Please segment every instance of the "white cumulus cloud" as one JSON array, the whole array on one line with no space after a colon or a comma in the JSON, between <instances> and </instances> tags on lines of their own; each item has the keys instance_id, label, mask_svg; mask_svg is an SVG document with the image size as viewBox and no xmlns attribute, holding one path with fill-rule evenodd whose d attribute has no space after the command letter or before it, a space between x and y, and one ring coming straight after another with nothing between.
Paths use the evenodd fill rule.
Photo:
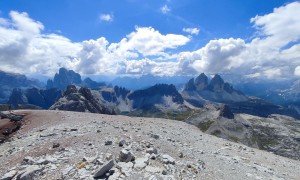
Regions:
<instances>
[{"instance_id":1,"label":"white cumulus cloud","mask_svg":"<svg viewBox=\"0 0 300 180\"><path fill-rule=\"evenodd\" d=\"M102 21L110 22L113 21L113 17L114 19L113 14L101 14L99 18L100 18L101 22Z\"/></svg>"},{"instance_id":2,"label":"white cumulus cloud","mask_svg":"<svg viewBox=\"0 0 300 180\"><path fill-rule=\"evenodd\" d=\"M44 34L44 26L41 22L31 19L27 13L11 11L8 18L0 18L0 56L1 70L28 74L32 73L52 75L61 67L73 69L83 74L132 74L136 75L145 74L164 75L197 74L201 72L210 73L218 73L227 72L253 78L266 78L273 79L300 76L300 21L296 18L300 16L300 2L294 2L275 9L268 14L253 17L250 21L256 30L255 37L247 42L239 38L218 39L212 40L198 50L181 52L180 47L188 44L191 39L186 35L168 33L164 34L151 27L137 27L118 42L110 42L104 37L78 42L74 42L59 34ZM198 28L184 28L183 31L193 34L200 33Z\"/></svg>"},{"instance_id":3,"label":"white cumulus cloud","mask_svg":"<svg viewBox=\"0 0 300 180\"><path fill-rule=\"evenodd\" d=\"M160 9L160 11L164 14L166 14L170 12L172 10L167 6L169 5L163 5Z\"/></svg>"},{"instance_id":4,"label":"white cumulus cloud","mask_svg":"<svg viewBox=\"0 0 300 180\"><path fill-rule=\"evenodd\" d=\"M196 28L183 28L183 31L193 35L198 35L200 31L200 29Z\"/></svg>"},{"instance_id":5,"label":"white cumulus cloud","mask_svg":"<svg viewBox=\"0 0 300 180\"><path fill-rule=\"evenodd\" d=\"M294 75L299 76L300 76L300 66L297 66L294 71Z\"/></svg>"},{"instance_id":6,"label":"white cumulus cloud","mask_svg":"<svg viewBox=\"0 0 300 180\"><path fill-rule=\"evenodd\" d=\"M163 55L167 49L175 49L179 46L182 46L188 43L191 40L187 37L182 35L170 34L163 35L158 31L151 27L136 27L136 31L131 33L120 43L120 47L132 51L136 50L138 52L144 56L156 56Z\"/></svg>"},{"instance_id":7,"label":"white cumulus cloud","mask_svg":"<svg viewBox=\"0 0 300 180\"><path fill-rule=\"evenodd\" d=\"M198 50L191 52L183 52L178 54L177 56L180 62L181 71L184 72L193 70L197 72L206 72L215 73L228 72L234 74L245 75L248 77L256 77L273 79L284 78L288 78L296 75L299 70L294 68L300 65L300 30L300 21L296 18L300 16L300 2L294 2L275 9L273 12L268 14L253 17L250 21L254 26L257 31L254 39L247 43L241 39L232 39L234 38L213 40Z\"/></svg>"},{"instance_id":8,"label":"white cumulus cloud","mask_svg":"<svg viewBox=\"0 0 300 180\"><path fill-rule=\"evenodd\" d=\"M199 72L217 73L229 70L234 66L234 57L238 56L245 48L245 42L241 39L235 39L232 38L228 39L224 39L212 40L204 47L196 51L190 52L183 52L178 54L178 58L181 62L181 66L182 66L180 70L184 72L186 70L190 71L190 68L193 68L196 72L201 73Z\"/></svg>"}]
</instances>

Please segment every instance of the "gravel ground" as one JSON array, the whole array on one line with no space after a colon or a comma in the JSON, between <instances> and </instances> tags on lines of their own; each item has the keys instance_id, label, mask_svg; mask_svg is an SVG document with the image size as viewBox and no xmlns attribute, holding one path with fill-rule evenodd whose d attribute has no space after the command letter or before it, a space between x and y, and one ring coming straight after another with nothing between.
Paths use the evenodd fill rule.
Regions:
<instances>
[{"instance_id":1,"label":"gravel ground","mask_svg":"<svg viewBox=\"0 0 300 180\"><path fill-rule=\"evenodd\" d=\"M94 176L100 179L187 179L286 179L300 179L300 161L293 160L270 153L238 144L203 133L196 127L183 122L162 119L133 117L73 112L37 110L39 111L17 111L26 115L25 124L10 140L0 145L0 177L18 179L94 179Z\"/></svg>"}]
</instances>

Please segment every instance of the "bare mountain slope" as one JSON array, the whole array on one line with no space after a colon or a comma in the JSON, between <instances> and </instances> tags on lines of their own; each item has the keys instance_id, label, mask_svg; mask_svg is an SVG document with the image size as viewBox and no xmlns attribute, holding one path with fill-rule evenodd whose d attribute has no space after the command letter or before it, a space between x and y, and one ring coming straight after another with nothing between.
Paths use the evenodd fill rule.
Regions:
<instances>
[{"instance_id":1,"label":"bare mountain slope","mask_svg":"<svg viewBox=\"0 0 300 180\"><path fill-rule=\"evenodd\" d=\"M194 125L200 128L204 132L226 139L244 144L248 146L253 147L272 152L276 154L298 160L300 160L300 121L288 116L273 114L267 117L262 117L245 114L232 114L228 105L214 105L210 104L199 110L187 119L186 122Z\"/></svg>"},{"instance_id":2,"label":"bare mountain slope","mask_svg":"<svg viewBox=\"0 0 300 180\"><path fill-rule=\"evenodd\" d=\"M182 122L164 119L144 118L135 118L123 116L115 116L99 114L57 111L17 111L25 114L25 124L17 134L13 136L10 142L6 142L0 145L0 174L6 177L15 175L15 177L27 179L93 179L94 176L111 179L228 179L299 179L300 161L293 160L231 142L203 133L195 126Z\"/></svg>"}]
</instances>

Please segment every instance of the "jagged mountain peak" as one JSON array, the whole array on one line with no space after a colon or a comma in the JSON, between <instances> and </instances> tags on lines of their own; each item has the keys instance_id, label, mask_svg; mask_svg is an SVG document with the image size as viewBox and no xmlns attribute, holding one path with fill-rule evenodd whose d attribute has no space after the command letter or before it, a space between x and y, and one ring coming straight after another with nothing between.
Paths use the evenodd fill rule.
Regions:
<instances>
[{"instance_id":1,"label":"jagged mountain peak","mask_svg":"<svg viewBox=\"0 0 300 180\"><path fill-rule=\"evenodd\" d=\"M242 92L236 90L228 83L223 80L221 76L217 74L209 81L208 77L203 73L201 73L196 79L192 78L187 82L183 91L182 94L185 100L196 106L201 106L206 100L216 102L236 102L247 101L249 97L245 96Z\"/></svg>"},{"instance_id":2,"label":"jagged mountain peak","mask_svg":"<svg viewBox=\"0 0 300 180\"><path fill-rule=\"evenodd\" d=\"M225 83L223 79L222 79L220 75L216 74L211 80L208 86L208 89L215 92L222 92L224 89L224 83Z\"/></svg>"},{"instance_id":3,"label":"jagged mountain peak","mask_svg":"<svg viewBox=\"0 0 300 180\"><path fill-rule=\"evenodd\" d=\"M64 93L64 96L62 97L54 104L49 108L52 110L57 110L55 109L62 110L70 111L85 112L97 113L108 114L116 114L116 110L114 108L106 106L100 102L96 100L96 99L93 95L90 89L84 87L80 87L79 90L73 85L69 85Z\"/></svg>"},{"instance_id":4,"label":"jagged mountain peak","mask_svg":"<svg viewBox=\"0 0 300 180\"><path fill-rule=\"evenodd\" d=\"M53 88L57 88L62 90L66 89L67 86L73 84L81 84L82 82L81 75L77 73L72 70L68 70L65 68L60 68L58 73L56 73L53 80L48 80L47 83L47 87L48 89Z\"/></svg>"},{"instance_id":5,"label":"jagged mountain peak","mask_svg":"<svg viewBox=\"0 0 300 180\"><path fill-rule=\"evenodd\" d=\"M189 80L185 86L184 90L187 91L192 91L196 90L195 82L194 78L193 78Z\"/></svg>"},{"instance_id":6,"label":"jagged mountain peak","mask_svg":"<svg viewBox=\"0 0 300 180\"><path fill-rule=\"evenodd\" d=\"M68 85L74 85L87 87L92 89L96 89L102 86L105 86L105 83L97 82L88 77L83 80L82 79L81 75L72 70L68 70L65 68L60 68L58 72L59 73L56 73L53 79L54 80L48 80L47 83L47 89L53 88L57 88L61 90L65 90L66 89Z\"/></svg>"},{"instance_id":7,"label":"jagged mountain peak","mask_svg":"<svg viewBox=\"0 0 300 180\"><path fill-rule=\"evenodd\" d=\"M194 81L197 90L200 91L206 89L208 85L208 77L203 73L202 73L195 79L195 83Z\"/></svg>"}]
</instances>

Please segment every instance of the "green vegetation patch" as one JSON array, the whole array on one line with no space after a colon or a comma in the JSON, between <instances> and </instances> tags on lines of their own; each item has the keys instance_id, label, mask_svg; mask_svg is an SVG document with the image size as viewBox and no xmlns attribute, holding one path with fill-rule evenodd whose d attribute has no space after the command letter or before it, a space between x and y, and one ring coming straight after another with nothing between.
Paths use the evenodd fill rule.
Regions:
<instances>
[{"instance_id":1,"label":"green vegetation patch","mask_svg":"<svg viewBox=\"0 0 300 180\"><path fill-rule=\"evenodd\" d=\"M209 128L214 122L215 121L207 120L209 121L204 121L199 123L198 126L198 127L201 131L206 132Z\"/></svg>"},{"instance_id":2,"label":"green vegetation patch","mask_svg":"<svg viewBox=\"0 0 300 180\"><path fill-rule=\"evenodd\" d=\"M278 144L278 142L274 139L261 136L257 136L256 139L256 141L259 147L259 149L266 150L267 150L271 147Z\"/></svg>"}]
</instances>

